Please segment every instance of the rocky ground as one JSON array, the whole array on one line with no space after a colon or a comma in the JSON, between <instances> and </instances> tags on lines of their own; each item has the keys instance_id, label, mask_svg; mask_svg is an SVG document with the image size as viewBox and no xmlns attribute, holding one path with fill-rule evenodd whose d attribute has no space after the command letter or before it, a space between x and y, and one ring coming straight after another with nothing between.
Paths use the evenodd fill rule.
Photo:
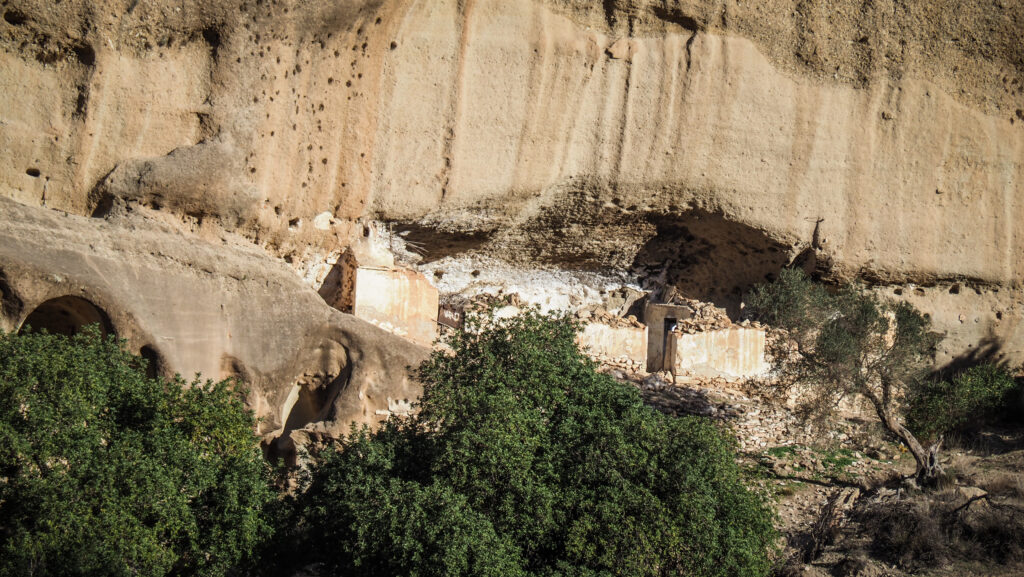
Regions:
<instances>
[{"instance_id":1,"label":"rocky ground","mask_svg":"<svg viewBox=\"0 0 1024 577\"><path fill-rule=\"evenodd\" d=\"M1024 428L985 429L953 440L941 457L949 478L936 490L923 492L908 480L915 468L913 458L897 444L880 440L879 429L867 418L837 420L828 431L812 430L801 423L791 411L744 385L721 381L678 378L674 384L669 374L649 374L606 365L603 370L637 387L650 405L671 415L694 414L714 418L736 434L744 461L756 482L775 499L782 542L777 572L779 576L900 577L919 574L934 577L988 576L1003 577L1024 575Z\"/></svg>"}]
</instances>

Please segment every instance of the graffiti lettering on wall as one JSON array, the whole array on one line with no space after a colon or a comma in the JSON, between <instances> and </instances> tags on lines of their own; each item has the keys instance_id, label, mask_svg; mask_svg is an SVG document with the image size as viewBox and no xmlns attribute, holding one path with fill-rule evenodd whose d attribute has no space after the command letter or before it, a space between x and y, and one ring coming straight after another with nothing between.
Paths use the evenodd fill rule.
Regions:
<instances>
[{"instance_id":1,"label":"graffiti lettering on wall","mask_svg":"<svg viewBox=\"0 0 1024 577\"><path fill-rule=\"evenodd\" d=\"M463 320L464 312L463 307L457 307L449 305L441 305L439 308L437 322L440 324L456 329L461 329L463 325Z\"/></svg>"}]
</instances>

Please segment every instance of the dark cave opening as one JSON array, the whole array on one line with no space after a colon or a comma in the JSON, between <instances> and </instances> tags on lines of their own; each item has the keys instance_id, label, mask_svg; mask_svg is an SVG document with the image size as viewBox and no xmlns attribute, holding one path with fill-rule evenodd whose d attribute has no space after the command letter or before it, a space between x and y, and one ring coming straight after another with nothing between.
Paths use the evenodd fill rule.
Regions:
<instances>
[{"instance_id":1,"label":"dark cave opening","mask_svg":"<svg viewBox=\"0 0 1024 577\"><path fill-rule=\"evenodd\" d=\"M113 328L108 316L103 310L84 298L73 296L64 296L45 301L29 314L23 323L20 333L24 333L28 329L35 331L45 330L52 334L59 334L71 336L77 333L85 326L98 323L103 336L113 333Z\"/></svg>"},{"instance_id":2,"label":"dark cave opening","mask_svg":"<svg viewBox=\"0 0 1024 577\"><path fill-rule=\"evenodd\" d=\"M729 220L719 214L698 210L677 215L648 217L648 221L655 226L656 234L643 244L633 260L632 269L653 291L674 292L680 296L712 303L727 310L731 317L738 318L743 296L756 284L773 280L781 269L790 262L789 247L772 239L761 230ZM662 299L670 295L661 294Z\"/></svg>"}]
</instances>

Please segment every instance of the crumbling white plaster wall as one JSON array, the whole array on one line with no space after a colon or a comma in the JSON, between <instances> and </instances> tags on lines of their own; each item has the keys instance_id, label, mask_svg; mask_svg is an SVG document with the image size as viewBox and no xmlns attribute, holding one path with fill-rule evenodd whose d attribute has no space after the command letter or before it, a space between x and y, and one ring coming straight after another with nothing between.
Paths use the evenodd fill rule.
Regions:
<instances>
[{"instance_id":1,"label":"crumbling white plaster wall","mask_svg":"<svg viewBox=\"0 0 1024 577\"><path fill-rule=\"evenodd\" d=\"M677 373L703 377L718 377L730 380L739 380L766 375L770 367L765 358L766 331L759 329L735 327L727 329L676 335L676 352L675 365Z\"/></svg>"}]
</instances>

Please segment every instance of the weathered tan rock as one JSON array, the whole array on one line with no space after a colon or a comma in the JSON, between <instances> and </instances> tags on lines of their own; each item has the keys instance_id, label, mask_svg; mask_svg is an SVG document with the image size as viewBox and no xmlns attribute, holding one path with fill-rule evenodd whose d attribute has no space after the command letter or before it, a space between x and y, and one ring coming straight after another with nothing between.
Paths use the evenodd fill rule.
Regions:
<instances>
[{"instance_id":1,"label":"weathered tan rock","mask_svg":"<svg viewBox=\"0 0 1024 577\"><path fill-rule=\"evenodd\" d=\"M114 203L132 201L197 218L216 217L230 230L254 217L258 194L253 186L239 177L243 172L242 152L231 143L219 142L204 142L193 146L178 148L165 156L153 158L132 158L121 163L96 186L91 198L98 214L106 213Z\"/></svg>"},{"instance_id":2,"label":"weathered tan rock","mask_svg":"<svg viewBox=\"0 0 1024 577\"><path fill-rule=\"evenodd\" d=\"M802 252L802 263L838 278L862 278L905 293L949 333L946 358L971 350L986 338L1018 361L1024 359L1020 304L1024 247L1015 225L1024 215L1018 192L1024 173L1024 49L1020 41L1024 7L1021 3L895 2L737 2L621 0L599 3L580 0L285 1L270 4L250 1L11 0L4 5L0 36L0 196L86 215L120 200L150 206L204 236L231 229L305 270L349 242L359 218L417 222L434 231L434 247L465 232L482 235L474 248L514 260L575 268L633 270L642 278L662 273L688 297L711 299L735 313L741 292ZM969 282L972 290L937 294L955 284ZM663 245L682 257L665 264ZM919 284L929 289L921 298L910 293Z\"/></svg>"},{"instance_id":3,"label":"weathered tan rock","mask_svg":"<svg viewBox=\"0 0 1024 577\"><path fill-rule=\"evenodd\" d=\"M26 319L46 320L47 316L32 316L35 311L51 312L51 317L83 322L100 319L133 350L155 362L160 373L215 378L237 377L249 387L248 402L260 419L260 432L270 441L307 426L333 436L347 433L351 422L377 424L381 418L377 413L418 397L420 389L408 371L426 357L428 350L386 333L368 323L332 309L288 267L254 248L225 237L218 245L196 240L134 213L107 220L85 218L27 206L0 199L0 293L2 330L18 330Z\"/></svg>"}]
</instances>

